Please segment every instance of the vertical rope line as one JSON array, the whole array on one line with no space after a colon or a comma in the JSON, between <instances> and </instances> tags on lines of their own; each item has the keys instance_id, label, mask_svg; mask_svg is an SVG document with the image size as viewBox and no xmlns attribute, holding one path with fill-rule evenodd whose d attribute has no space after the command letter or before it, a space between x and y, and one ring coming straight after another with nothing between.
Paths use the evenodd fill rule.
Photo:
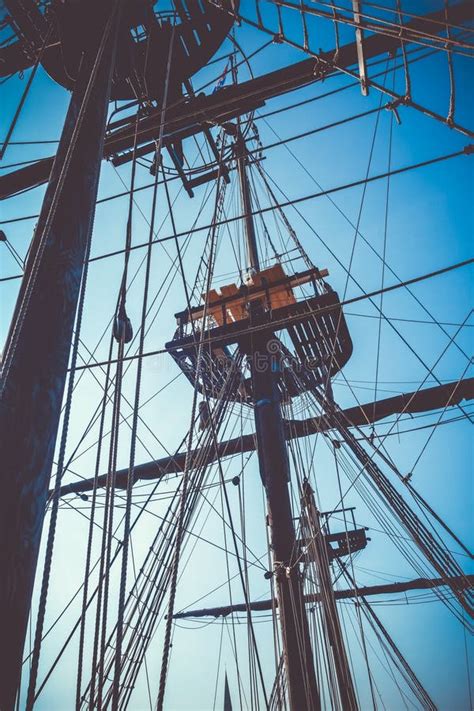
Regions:
<instances>
[{"instance_id":1,"label":"vertical rope line","mask_svg":"<svg viewBox=\"0 0 474 711\"><path fill-rule=\"evenodd\" d=\"M81 692L85 631L87 604L89 589L89 579L91 572L91 564L92 548L94 529L94 524L97 496L97 480L99 475L102 450L103 434L105 422L111 366L110 362L112 345L112 338L111 340L109 354L109 361L106 372L102 405L102 410L100 418L98 444L96 459L94 478L94 483L91 506L91 511L86 556L81 621L79 643L78 665L76 683L76 708L80 708L81 702ZM97 635L94 635L94 642L93 649L96 654L97 648ZM91 699L94 693L94 688L91 689ZM101 574L98 580L102 580Z\"/></svg>"},{"instance_id":2,"label":"vertical rope line","mask_svg":"<svg viewBox=\"0 0 474 711\"><path fill-rule=\"evenodd\" d=\"M345 528L346 540L349 552L349 560L353 576L355 577L354 563L353 556L349 542L349 538L346 511L344 505L344 499L345 497L342 491L342 486L337 455L337 448L333 446L333 451L338 485L338 489L340 500L340 504L343 510L344 528ZM374 708L376 708L372 684L372 677L366 651L365 636L360 613L360 607L358 597L357 587L355 587L356 595L355 601L358 621L363 647L365 660L369 677L369 681Z\"/></svg>"},{"instance_id":3,"label":"vertical rope line","mask_svg":"<svg viewBox=\"0 0 474 711\"><path fill-rule=\"evenodd\" d=\"M63 424L54 489L45 558L45 563L42 581L32 660L26 707L27 710L32 709L34 704L35 690L38 671L42 637L51 569L59 505L59 490L65 469L64 464L70 417L72 405L72 397L74 385L75 368L77 359L85 296L88 270L88 260L90 253L92 230L90 230L86 250L76 323L76 327L71 358L71 368L67 386L66 405L63 418Z\"/></svg>"},{"instance_id":4,"label":"vertical rope line","mask_svg":"<svg viewBox=\"0 0 474 711\"><path fill-rule=\"evenodd\" d=\"M76 328L72 350L70 375L68 381L65 410L64 411L62 433L58 457L58 463L52 500L52 506L45 557L45 562L41 587L39 605L26 705L26 711L33 709L35 698L35 691L38 673L40 654L53 554L59 506L59 491L64 470L65 455L74 386L75 369L77 360L87 280L94 216L91 218L87 233L87 241L76 321ZM114 65L116 44L119 22L118 10L115 6L115 11L111 15L103 33L91 76L81 108L79 118L83 118L93 86L93 79L96 75L113 25L114 14L116 22L114 42L110 64ZM66 175L66 163L63 172L63 180ZM75 129L77 139L79 125ZM71 145L75 144L74 140Z\"/></svg>"},{"instance_id":5,"label":"vertical rope line","mask_svg":"<svg viewBox=\"0 0 474 711\"><path fill-rule=\"evenodd\" d=\"M309 41L307 24L306 19L306 14L304 10L304 5L303 0L300 0L300 12L302 24L303 34L303 48L305 52L309 49Z\"/></svg>"},{"instance_id":6,"label":"vertical rope line","mask_svg":"<svg viewBox=\"0 0 474 711\"><path fill-rule=\"evenodd\" d=\"M132 228L135 184L137 160L136 159L136 153L138 138L139 111L137 111L135 121L132 164L130 184L126 233L126 241L124 253L124 267L121 284L117 313L120 313L121 309L125 307L127 293L128 273L132 236Z\"/></svg>"},{"instance_id":7,"label":"vertical rope line","mask_svg":"<svg viewBox=\"0 0 474 711\"><path fill-rule=\"evenodd\" d=\"M224 515L224 508L222 486L219 489L221 508L221 516L223 536L223 544L225 551L225 562L227 579L227 583L229 599L229 605L232 606L233 604L231 577L229 561L229 553L227 541L227 534ZM233 647L237 671L237 679L240 677L238 665L238 650L235 633L235 627L234 614L231 617ZM239 694L240 692L240 682L239 684ZM217 680L216 682L216 690L217 688Z\"/></svg>"},{"instance_id":8,"label":"vertical rope line","mask_svg":"<svg viewBox=\"0 0 474 711\"><path fill-rule=\"evenodd\" d=\"M195 383L191 415L191 422L182 481L182 488L178 516L176 542L172 564L172 569L170 585L170 593L163 648L162 662L156 711L163 711L164 697L169 660L171 632L176 592L179 561L183 533L185 505L187 497L187 491L190 465L192 453L193 429L196 415L198 383L202 360L202 353L205 329L203 328L199 341L195 373ZM216 237L217 233L215 224L212 231L212 238L208 266L206 297L204 308L203 325L206 321L209 298L209 293L212 277ZM219 165L216 189L216 194L214 214L219 210L220 196L221 169ZM225 146L223 141L222 148Z\"/></svg>"},{"instance_id":9,"label":"vertical rope line","mask_svg":"<svg viewBox=\"0 0 474 711\"><path fill-rule=\"evenodd\" d=\"M239 571L246 608L248 624L250 628L253 648L255 654L256 664L264 698L265 708L269 710L269 703L264 681L263 672L259 655L254 627L251 616L250 606L250 602L242 568L241 558L239 554L237 541L227 489L225 485L225 479L220 454L217 459L219 475L230 525L235 554ZM217 427L211 414L210 423L214 445L217 449ZM242 357L239 352L239 358L237 365L241 366ZM208 401L208 396L205 390L206 401Z\"/></svg>"},{"instance_id":10,"label":"vertical rope line","mask_svg":"<svg viewBox=\"0 0 474 711\"><path fill-rule=\"evenodd\" d=\"M389 174L387 176L385 202L382 259L381 288L383 291L385 284L385 272L388 226L390 187L390 175L392 160L392 146L394 115L393 109L390 114L389 140L387 169ZM380 298L378 326L377 347L375 378L374 397L373 418L375 419L376 400L377 400L381 342L382 328L382 319L384 296L382 291ZM395 72L393 75L393 84L395 80Z\"/></svg>"},{"instance_id":11,"label":"vertical rope line","mask_svg":"<svg viewBox=\"0 0 474 711\"><path fill-rule=\"evenodd\" d=\"M109 593L111 550L112 545L116 478L116 468L120 427L124 356L125 348L126 315L125 306L126 301L128 268L132 233L133 201L133 195L136 171L136 162L135 157L137 141L138 115L135 126L134 147L134 159L132 165L130 193L126 233L126 239L124 267L117 305L114 327L118 320L117 334L113 328L113 335L119 342L112 413L111 438L109 450L106 503L104 509L104 523L102 545L102 550L105 555L105 573L103 583L102 601L103 599L98 675L97 706L101 708L104 680L104 667L107 642L107 624Z\"/></svg>"},{"instance_id":12,"label":"vertical rope line","mask_svg":"<svg viewBox=\"0 0 474 711\"><path fill-rule=\"evenodd\" d=\"M246 581L247 589L249 589L248 566L246 525L245 524L245 486L243 452L241 455L240 468L240 481L238 485L239 508L240 516L240 522L242 545L242 549L244 560L245 579ZM240 707L242 707L241 675L240 674L237 665L238 677L238 688ZM235 631L234 617L232 615L232 631L236 653L236 659L237 657L237 647ZM240 435L242 438L242 409L241 411L239 420L240 424ZM248 640L250 635L250 630L247 634Z\"/></svg>"},{"instance_id":13,"label":"vertical rope line","mask_svg":"<svg viewBox=\"0 0 474 711\"><path fill-rule=\"evenodd\" d=\"M148 701L150 711L153 711L153 706L151 694L150 678L147 658L146 655L146 650L143 655L146 682ZM130 543L130 548L133 571L135 584L139 583L136 569L135 557L132 539ZM138 624L142 629L142 631L145 630L145 625L140 622L139 620ZM126 710L127 706L126 703L122 705ZM143 632L143 637L146 637L146 632Z\"/></svg>"},{"instance_id":14,"label":"vertical rope line","mask_svg":"<svg viewBox=\"0 0 474 711\"><path fill-rule=\"evenodd\" d=\"M333 17L333 21L335 38L335 50L334 54L333 59L334 64L337 64L339 56L340 45L339 30L339 26L337 16L336 8L334 0L330 0Z\"/></svg>"},{"instance_id":15,"label":"vertical rope line","mask_svg":"<svg viewBox=\"0 0 474 711\"><path fill-rule=\"evenodd\" d=\"M135 125L133 148L133 157L131 173L124 257L124 266L114 321L113 335L119 343L118 351L113 404L110 447L107 480L109 494L104 511L104 525L102 549L105 553L106 560L103 587L103 596L102 619L98 674L97 706L101 709L104 683L104 670L106 650L108 645L107 638L107 624L110 576L110 568L116 485L116 467L117 463L121 417L122 390L124 371L124 359L127 325L126 304L128 277L128 270L132 237L132 231L134 196L137 163L136 158L136 152L138 136L138 110Z\"/></svg>"},{"instance_id":16,"label":"vertical rope line","mask_svg":"<svg viewBox=\"0 0 474 711\"><path fill-rule=\"evenodd\" d=\"M216 705L217 696L218 688L218 683L220 670L221 660L222 647L224 628L224 624L222 624L221 629L220 640L218 654L218 662L217 666L216 679L214 691L213 704L213 711L215 711Z\"/></svg>"},{"instance_id":17,"label":"vertical rope line","mask_svg":"<svg viewBox=\"0 0 474 711\"><path fill-rule=\"evenodd\" d=\"M151 266L152 246L154 235L159 169L162 149L172 56L173 52L175 33L175 25L173 25L169 49L161 115L160 131L155 156L156 166L152 208L145 273L145 280L143 297L136 382L131 437L129 468L127 479L127 491L123 540L122 565L119 596L118 615L116 638L115 665L112 699L112 711L117 711L120 691L121 658L126 582L128 562L128 545L130 534L132 491L134 480L134 472L138 418L142 374L146 316L147 312ZM138 131L138 113L135 137ZM133 188L130 195L133 200ZM132 219L129 215L129 225ZM136 151L136 137L135 138L135 153Z\"/></svg>"},{"instance_id":18,"label":"vertical rope line","mask_svg":"<svg viewBox=\"0 0 474 711\"><path fill-rule=\"evenodd\" d=\"M354 239L353 239L349 261L347 269L347 274L343 294L343 301L346 297L355 251L359 234L359 230L365 203L365 199L368 183L365 181L363 188L358 213L355 229ZM380 112L377 112L376 117L369 153L369 155L365 177L367 179L370 173L378 130L380 118ZM389 63L388 59L385 66L384 83L385 83L387 76ZM381 93L379 104L379 108L382 108L383 96Z\"/></svg>"},{"instance_id":19,"label":"vertical rope line","mask_svg":"<svg viewBox=\"0 0 474 711\"><path fill-rule=\"evenodd\" d=\"M99 579L97 587L97 597L96 618L92 659L90 693L89 708L91 711L94 706L95 685L96 679L97 662L99 651L99 644L100 628L102 613L102 605L104 590L105 577L107 573L106 564L106 552L107 530L108 514L111 490L111 473L109 468L107 474L105 493L102 533L99 573ZM105 422L106 406L109 399L108 392L108 387L104 391L104 408L101 414L100 430L103 432ZM109 360L110 362L113 346L113 335L111 335L109 354ZM108 371L110 375L111 363L108 363Z\"/></svg>"},{"instance_id":20,"label":"vertical rope line","mask_svg":"<svg viewBox=\"0 0 474 711\"><path fill-rule=\"evenodd\" d=\"M114 505L116 482L116 470L118 437L120 421L120 407L123 369L124 339L122 338L119 344L114 395L108 470L109 498L108 507L104 511L105 522L103 543L105 547L105 573L103 587L103 599L98 678L97 707L101 709L104 678L104 658L106 646L107 618L108 612L111 554L113 531Z\"/></svg>"},{"instance_id":21,"label":"vertical rope line","mask_svg":"<svg viewBox=\"0 0 474 711\"><path fill-rule=\"evenodd\" d=\"M117 709L120 684L122 639L125 596L128 560L128 552L130 537L130 528L132 493L132 489L134 481L134 471L137 429L141 382L143 349L145 336L145 327L148 299L151 258L151 251L150 247L153 237L158 179L156 175L153 196L152 215L149 234L149 245L147 254L144 293L142 310L135 394L131 432L131 439L129 469L127 479L127 488L124 523L122 554L122 568L121 573L116 634L115 669L113 687L112 709Z\"/></svg>"},{"instance_id":22,"label":"vertical rope line","mask_svg":"<svg viewBox=\"0 0 474 711\"><path fill-rule=\"evenodd\" d=\"M278 35L276 39L273 41L279 42L283 41L281 39L284 35L283 21L282 16L281 8L278 4L277 6L278 24Z\"/></svg>"}]
</instances>

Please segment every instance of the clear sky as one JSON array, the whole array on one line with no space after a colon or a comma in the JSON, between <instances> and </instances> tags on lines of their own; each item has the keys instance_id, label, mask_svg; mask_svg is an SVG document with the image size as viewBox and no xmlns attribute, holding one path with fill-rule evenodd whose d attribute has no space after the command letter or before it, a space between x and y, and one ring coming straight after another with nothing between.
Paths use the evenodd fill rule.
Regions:
<instances>
[{"instance_id":1,"label":"clear sky","mask_svg":"<svg viewBox=\"0 0 474 711\"><path fill-rule=\"evenodd\" d=\"M342 296L348 298L471 258L473 233L473 157L465 155L391 177L387 201L387 179L309 199L284 211L313 263L329 269L328 283ZM346 315L354 346L352 358L334 384L335 398L343 408L446 381L472 376L472 266L414 285L411 294L402 288L384 296L380 343L378 310L366 300L347 307ZM295 199L385 172L390 162L392 170L462 150L472 140L412 108L399 107L400 126L387 109L264 151L262 165L279 200ZM384 445L401 473L413 472L412 483L466 544L472 544L472 425L465 418L431 427L462 415L456 408L419 418L404 418L391 432L393 420L376 426L376 436L390 431ZM462 711L469 708L466 647L470 644L460 624L433 594L375 599L374 609L441 710ZM242 620L205 620L176 623L165 707L173 711L205 711L222 708L225 669L235 709L240 704L232 640L235 633L244 692L243 708L250 708L246 628ZM220 488L209 488L192 530L203 538L190 537L183 554L176 611L243 601L235 558L221 549L231 547ZM380 107L380 94L372 89L365 98L351 77L341 75L268 102L254 117L263 146ZM193 389L167 353L144 360L137 464L174 452L189 427ZM58 140L70 95L39 70L0 168L54 154L55 144L21 144L25 142ZM46 630L82 581L90 503L71 496L60 511L46 625ZM110 329L123 269L122 253L90 263L79 363L89 360L88 350L100 361L107 357ZM268 597L265 516L261 484L255 455L224 461L225 479L242 473L251 599ZM161 349L175 331L174 313L187 306L183 283L175 267L176 247L172 239L153 247L151 298L158 297L150 315L144 352ZM418 573L404 560L355 487L349 489L344 504L356 507L356 520L369 528L369 546L354 559L355 574L360 585L417 577ZM211 220L215 186L201 186L190 200L176 179L170 185L173 212L188 283L192 286L208 232L185 235L195 222L206 226ZM413 100L446 117L449 103L449 74L445 52L437 52L410 66ZM0 226L22 260L27 252L45 189L41 187L0 203ZM284 44L269 44L269 36L243 23L234 33L246 56L261 48L249 62L254 76L305 58L304 52ZM331 510L339 500L334 456L326 441L312 439L302 447L302 456L322 510ZM124 248L128 200L125 196L98 205L94 227L92 258ZM37 709L64 711L73 708L77 660L76 638L39 698ZM72 453L99 401L105 372L97 368L82 375L76 390L67 451ZM133 563L138 571L177 482L163 482L133 536ZM242 250L242 227L235 222L219 232L215 286L238 281ZM455 121L473 128L472 59L458 55L453 58L456 90ZM388 711L405 708L375 639L367 630L368 654L377 689ZM371 708L368 679L355 633L357 623L352 602L339 605L346 629L362 710ZM43 679L80 611L78 598L43 644L39 680ZM257 614L255 627L268 691L274 678L272 617ZM130 275L138 274L129 289L127 308L136 331L139 327L144 275L143 248L131 253ZM4 136L27 81L28 73L0 85L1 131ZM64 482L94 475L97 426L85 438ZM104 161L98 197L114 196L130 186L130 165L117 169ZM133 213L133 245L147 241L152 190L137 192ZM20 282L16 279L0 282L1 336L4 340ZM153 701L156 697L162 648L162 624L151 644L146 663ZM332 23L312 23L313 50L335 46ZM250 410L235 408L225 434L254 431ZM171 236L173 231L163 189L157 201L157 238ZM289 248L282 221L265 214L265 227L278 249ZM209 93L226 65L225 57L192 79L196 90L210 81ZM21 270L4 243L0 245L0 278L19 275ZM138 710L150 708L144 671L128 708ZM126 467L129 457L129 428L122 424L117 466ZM405 78L401 70L375 79L403 95ZM240 214L234 174L225 202L225 216ZM242 534L237 487L227 486L236 529ZM301 42L299 19L288 11L285 29L294 42ZM404 2L405 11L430 12L441 2ZM272 256L261 218L256 219L261 254ZM127 370L123 391L133 400L136 365ZM146 161L137 168L137 185L148 186L152 181ZM452 540L445 540L461 566L469 573L469 562ZM152 484L135 486L134 516ZM383 59L368 72L373 77L401 60ZM270 203L253 169L255 192L263 207ZM184 145L187 161L199 160L195 142L191 139ZM316 101L266 117L267 113L316 96ZM315 415L306 402L296 402L297 417ZM265 24L274 28L271 3L263 3ZM243 16L253 17L254 0L241 1ZM110 620L114 614L117 571L113 573ZM93 619L89 621L85 655L90 655ZM352 28L341 30L341 42L353 41ZM223 57L233 47L228 39L216 56ZM212 467L207 483L218 482L218 467ZM245 63L239 72L240 82L250 77ZM303 268L300 261L287 265L287 272ZM383 273L380 255L385 249L387 267ZM122 415L129 417L132 409L124 402ZM100 552L96 535L93 560Z\"/></svg>"}]
</instances>

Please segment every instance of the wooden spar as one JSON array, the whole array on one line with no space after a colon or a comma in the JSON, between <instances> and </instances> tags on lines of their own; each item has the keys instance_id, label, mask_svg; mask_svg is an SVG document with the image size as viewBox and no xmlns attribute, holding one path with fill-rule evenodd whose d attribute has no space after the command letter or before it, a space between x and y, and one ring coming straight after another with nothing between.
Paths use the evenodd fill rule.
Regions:
<instances>
[{"instance_id":1,"label":"wooden spar","mask_svg":"<svg viewBox=\"0 0 474 711\"><path fill-rule=\"evenodd\" d=\"M260 271L260 267L255 229L253 217L249 183L246 169L246 165L248 158L245 141L240 131L239 127L237 133L234 145L235 159L236 159L240 190L242 208L242 212L244 216L244 227L246 238L247 260L249 271L254 272Z\"/></svg>"},{"instance_id":2,"label":"wooden spar","mask_svg":"<svg viewBox=\"0 0 474 711\"><path fill-rule=\"evenodd\" d=\"M247 355L252 381L252 396L260 474L265 491L268 514L267 518L277 597L279 602L279 620L282 642L282 651L286 675L290 711L319 711L321 705L316 676L308 622L304 605L302 581L298 564L294 564L294 558L297 548L289 488L290 474L278 384L281 375L272 355L273 332L266 330L242 339L240 346ZM252 212L252 203L246 167L248 157L245 141L238 126L236 135L235 148L243 213L246 215L244 225L250 281L260 270L257 244ZM251 322L258 324L264 301L257 300L249 303L249 313Z\"/></svg>"},{"instance_id":3,"label":"wooden spar","mask_svg":"<svg viewBox=\"0 0 474 711\"><path fill-rule=\"evenodd\" d=\"M356 37L357 55L362 96L368 96L367 70L364 49L364 39L363 30L361 26L361 4L360 0L352 0L354 19L356 26L355 33Z\"/></svg>"},{"instance_id":4,"label":"wooden spar","mask_svg":"<svg viewBox=\"0 0 474 711\"><path fill-rule=\"evenodd\" d=\"M377 421L398 413L414 414L446 407L452 407L465 400L474 400L474 378L468 378L459 381L396 396L346 409L341 412L342 417L348 422L354 425L363 425ZM184 472L185 452L178 452L174 456L170 456L136 466L134 470L135 480L152 480ZM219 443L217 447L210 447L204 457L204 463L209 464L221 458L255 450L255 434L249 434ZM286 438L291 439L331 430L325 418L319 416L301 420L284 421ZM84 493L93 489L95 479L85 479L61 486L60 496L76 493ZM117 470L116 483L117 488L125 488L129 469ZM193 457L203 462L203 453L199 448L193 451ZM106 475L101 475L97 481L98 488L106 485Z\"/></svg>"},{"instance_id":5,"label":"wooden spar","mask_svg":"<svg viewBox=\"0 0 474 711\"><path fill-rule=\"evenodd\" d=\"M224 123L263 105L265 101L321 80L338 71L336 67L347 68L358 63L358 46L356 41L339 48L337 55L337 67L330 64L336 56L335 48L321 55L328 64L322 61L317 64L314 57L205 96L196 96L183 105L179 103L167 110L165 125L164 145L201 133L204 127ZM40 185L48 180L53 162L53 156L0 177L0 200L20 191ZM155 141L161 125L161 113L156 111L140 119L138 125L138 139L140 147L137 151L137 157L155 150ZM104 147L104 157L109 158L118 153L129 150L133 147L136 123L132 120L131 125L111 132L106 139ZM405 23L403 42L410 43L410 30L418 30L438 34L444 30L445 13L443 9ZM400 38L374 34L364 39L364 58L368 59L399 48ZM459 25L471 19L472 4L468 0L448 7L448 21ZM128 153L113 162L118 165L131 159L132 154Z\"/></svg>"},{"instance_id":6,"label":"wooden spar","mask_svg":"<svg viewBox=\"0 0 474 711\"><path fill-rule=\"evenodd\" d=\"M222 122L218 117L219 111L236 117L249 111L249 104L257 107L267 100L321 80L330 74L337 73L338 67L345 68L357 64L357 45L356 42L341 46L337 54L337 67L330 63L336 55L336 48L320 55L325 61L318 61L313 57L261 76L226 88L209 96L201 97L201 103L192 104L184 109L178 105L167 113L170 128L185 135L188 131L201 132L203 123L211 126L215 121ZM414 29L437 34L444 31L446 19L445 11L443 9L406 23L404 31L404 42L410 43L410 30ZM364 54L367 59L400 48L400 38L374 34L364 39ZM112 135L106 145L110 155L133 147L134 124ZM162 116L157 112L139 123L140 141L155 140ZM468 1L448 7L448 21L454 24L461 24L472 19L472 4ZM152 144L148 151L154 151Z\"/></svg>"},{"instance_id":7,"label":"wooden spar","mask_svg":"<svg viewBox=\"0 0 474 711\"><path fill-rule=\"evenodd\" d=\"M390 595L416 590L431 589L456 584L461 589L466 589L474 585L474 575L466 575L466 576L448 579L444 578L418 578L414 580L369 586L364 586L343 590L334 590L335 600L342 600L367 596ZM237 612L247 613L247 607L245 603L231 605L183 611L175 614L174 619L209 617L224 617ZM278 600L267 599L248 603L251 611L271 611L274 606L278 606ZM306 604L316 604L320 602L320 593L305 595L304 600Z\"/></svg>"},{"instance_id":8,"label":"wooden spar","mask_svg":"<svg viewBox=\"0 0 474 711\"><path fill-rule=\"evenodd\" d=\"M32 245L5 352L2 374L2 397L0 406L1 458L0 537L0 657L3 663L0 678L0 709L13 709L22 669L22 657L57 433L76 311L85 258L92 230L103 146L104 135L115 57L118 21L113 17L111 1L95 10L81 71L71 98L56 158Z\"/></svg>"}]
</instances>

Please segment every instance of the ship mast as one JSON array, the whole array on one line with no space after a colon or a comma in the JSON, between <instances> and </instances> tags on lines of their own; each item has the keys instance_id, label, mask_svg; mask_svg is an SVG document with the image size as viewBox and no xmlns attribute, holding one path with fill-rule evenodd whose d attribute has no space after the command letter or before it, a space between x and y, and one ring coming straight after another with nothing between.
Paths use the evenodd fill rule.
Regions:
<instances>
[{"instance_id":1,"label":"ship mast","mask_svg":"<svg viewBox=\"0 0 474 711\"><path fill-rule=\"evenodd\" d=\"M94 11L94 21L80 74L74 88L50 180L37 226L5 352L2 368L0 423L2 442L0 447L2 500L0 519L1 554L0 615L1 638L0 653L3 667L0 684L0 709L13 708L21 676L23 647L27 628L54 451L66 378L73 327L92 230L109 100L115 59L119 15L116 4L108 2L101 11Z\"/></svg>"},{"instance_id":2,"label":"ship mast","mask_svg":"<svg viewBox=\"0 0 474 711\"><path fill-rule=\"evenodd\" d=\"M247 348L251 372L253 405L257 439L257 447L260 472L266 496L276 591L278 602L289 703L292 711L315 711L321 707L303 595L302 581L298 567L294 560L297 548L289 491L289 468L278 384L280 376L272 350L274 339L273 331L259 331L248 339ZM243 135L238 128L235 143L235 148L243 211L245 215L244 228L248 259L249 275L257 273L260 269L249 182L246 170L248 155ZM263 306L259 300L250 303L250 320L257 324Z\"/></svg>"},{"instance_id":3,"label":"ship mast","mask_svg":"<svg viewBox=\"0 0 474 711\"><path fill-rule=\"evenodd\" d=\"M241 198L242 208L244 216L244 224L246 248L249 273L256 273L260 270L260 266L256 236L254 221L252 213L252 206L249 182L246 168L248 157L245 140L239 127L237 130L237 136L235 142L235 151Z\"/></svg>"}]
</instances>

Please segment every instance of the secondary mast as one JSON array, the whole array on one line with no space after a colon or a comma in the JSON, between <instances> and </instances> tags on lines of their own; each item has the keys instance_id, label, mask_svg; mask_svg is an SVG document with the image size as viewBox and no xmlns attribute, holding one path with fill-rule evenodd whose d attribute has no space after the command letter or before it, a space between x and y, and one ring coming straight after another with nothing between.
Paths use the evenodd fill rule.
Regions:
<instances>
[{"instance_id":1,"label":"secondary mast","mask_svg":"<svg viewBox=\"0 0 474 711\"><path fill-rule=\"evenodd\" d=\"M292 711L315 711L321 708L304 600L302 581L298 565L295 561L297 546L288 485L290 477L278 382L281 375L273 347L275 340L273 331L266 329L251 336L246 344L251 373L252 395L257 441L257 447L260 473L265 490L278 606L289 700ZM248 157L245 141L241 131L237 129L235 148L243 211L245 215L244 226L249 268L248 277L249 284L260 269L249 182L246 169ZM257 324L263 308L261 299L249 302L250 323Z\"/></svg>"}]
</instances>

